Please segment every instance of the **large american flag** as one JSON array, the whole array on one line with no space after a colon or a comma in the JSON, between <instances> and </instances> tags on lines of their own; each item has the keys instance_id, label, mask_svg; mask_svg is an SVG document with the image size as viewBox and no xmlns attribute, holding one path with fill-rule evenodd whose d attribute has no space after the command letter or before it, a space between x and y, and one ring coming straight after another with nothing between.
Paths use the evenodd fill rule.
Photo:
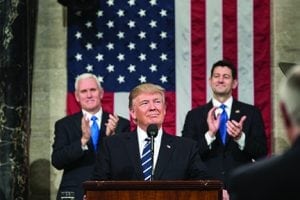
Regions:
<instances>
[{"instance_id":1,"label":"large american flag","mask_svg":"<svg viewBox=\"0 0 300 200\"><path fill-rule=\"evenodd\" d=\"M265 124L268 140L270 146L271 120L270 34L270 0L151 0L100 0L100 8L92 12L68 12L68 82L67 113L71 114L80 110L74 98L74 81L76 76L84 72L95 73L105 90L103 105L104 109L110 112L114 112L129 119L128 102L128 92L139 83L150 82L163 86L167 92L167 114L163 128L168 132L181 135L181 131L187 111L210 100L211 96L208 80L212 64L220 59L229 59L237 66L239 86L233 95L239 100L258 106L262 112Z\"/></svg>"}]
</instances>

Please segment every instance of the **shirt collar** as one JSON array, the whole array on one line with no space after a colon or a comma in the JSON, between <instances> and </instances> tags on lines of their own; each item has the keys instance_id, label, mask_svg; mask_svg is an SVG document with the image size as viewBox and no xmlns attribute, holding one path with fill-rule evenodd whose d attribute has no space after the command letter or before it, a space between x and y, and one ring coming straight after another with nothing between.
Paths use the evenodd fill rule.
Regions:
<instances>
[{"instance_id":1,"label":"shirt collar","mask_svg":"<svg viewBox=\"0 0 300 200\"><path fill-rule=\"evenodd\" d=\"M159 152L161 144L161 138L162 140L163 131L161 127L158 131L158 135L155 137L154 142L154 168L155 168L158 157ZM140 157L142 156L143 149L146 143L145 139L148 138L147 133L139 127L137 127L137 133L138 141Z\"/></svg>"},{"instance_id":2,"label":"shirt collar","mask_svg":"<svg viewBox=\"0 0 300 200\"><path fill-rule=\"evenodd\" d=\"M218 108L215 113L217 115L221 113L222 111L221 107L220 109L221 104L224 104L226 106L225 109L229 117L231 114L231 110L233 101L233 97L231 97L233 96L229 97L226 101L222 103L218 101L218 100L214 98L212 99L212 103L214 107L218 107Z\"/></svg>"},{"instance_id":3,"label":"shirt collar","mask_svg":"<svg viewBox=\"0 0 300 200\"><path fill-rule=\"evenodd\" d=\"M233 96L229 97L226 101L222 103L218 101L218 100L214 98L212 99L212 103L214 107L220 107L221 103L222 104L226 105L226 109L227 107L230 111L231 109L231 108L233 101L233 97L231 97Z\"/></svg>"},{"instance_id":4,"label":"shirt collar","mask_svg":"<svg viewBox=\"0 0 300 200\"><path fill-rule=\"evenodd\" d=\"M146 132L147 131L145 131L138 126L137 128L137 132L139 144L144 144L146 138L149 138ZM158 135L155 137L155 141L158 141L156 140L160 141L162 136L162 129L161 127L158 131Z\"/></svg>"},{"instance_id":5,"label":"shirt collar","mask_svg":"<svg viewBox=\"0 0 300 200\"><path fill-rule=\"evenodd\" d=\"M98 124L101 124L102 115L103 111L101 107L100 109L97 113L93 114L90 113L83 109L82 110L83 115L87 117L86 118L90 120L92 116L96 116L97 117L97 121L101 122Z\"/></svg>"}]
</instances>

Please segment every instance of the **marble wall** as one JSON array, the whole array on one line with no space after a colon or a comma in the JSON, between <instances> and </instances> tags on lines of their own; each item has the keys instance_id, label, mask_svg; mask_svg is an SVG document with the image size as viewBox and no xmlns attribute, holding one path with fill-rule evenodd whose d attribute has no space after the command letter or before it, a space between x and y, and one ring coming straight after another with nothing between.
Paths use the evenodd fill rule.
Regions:
<instances>
[{"instance_id":1,"label":"marble wall","mask_svg":"<svg viewBox=\"0 0 300 200\"><path fill-rule=\"evenodd\" d=\"M60 173L49 164L52 144L54 122L65 115L66 69L66 28L63 23L64 21L64 12L62 7L56 1L50 0L43 0L39 2L39 7L37 33L35 51L35 57L33 79L32 111L31 120L30 159L32 166L37 162L42 164L37 166L49 172L45 176L39 177L45 181L49 181L47 186L40 185L38 188L51 188L49 199L55 199L56 192L60 179ZM278 110L278 82L284 77L278 66L278 62L299 62L298 58L300 45L300 36L299 32L300 26L300 13L297 11L300 6L300 1L290 0L271 0L272 4L272 81L273 94L272 92L272 111L274 128L272 133L274 137L273 142L273 153L280 153L289 145L286 139ZM32 193L36 192L37 188L31 188ZM31 182L35 181L33 176Z\"/></svg>"},{"instance_id":2,"label":"marble wall","mask_svg":"<svg viewBox=\"0 0 300 200\"><path fill-rule=\"evenodd\" d=\"M31 90L33 51L34 25L35 20L29 20L34 18L36 11L34 2L30 0L2 0L0 3L0 90L0 199L17 199L22 200L27 198L28 189L29 157L28 147L30 134L30 125L31 97Z\"/></svg>"}]
</instances>

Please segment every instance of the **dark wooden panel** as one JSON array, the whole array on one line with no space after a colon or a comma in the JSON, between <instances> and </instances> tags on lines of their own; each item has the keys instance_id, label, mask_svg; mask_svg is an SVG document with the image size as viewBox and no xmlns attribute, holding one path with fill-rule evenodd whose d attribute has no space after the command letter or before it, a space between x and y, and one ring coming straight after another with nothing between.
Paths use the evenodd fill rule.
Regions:
<instances>
[{"instance_id":1,"label":"dark wooden panel","mask_svg":"<svg viewBox=\"0 0 300 200\"><path fill-rule=\"evenodd\" d=\"M84 183L84 188L86 192L87 200L94 200L98 199L107 200L160 200L164 199L181 200L194 200L198 199L205 200L222 200L222 183L219 181L210 180L208 181L153 181L149 182L145 181L89 181Z\"/></svg>"}]
</instances>

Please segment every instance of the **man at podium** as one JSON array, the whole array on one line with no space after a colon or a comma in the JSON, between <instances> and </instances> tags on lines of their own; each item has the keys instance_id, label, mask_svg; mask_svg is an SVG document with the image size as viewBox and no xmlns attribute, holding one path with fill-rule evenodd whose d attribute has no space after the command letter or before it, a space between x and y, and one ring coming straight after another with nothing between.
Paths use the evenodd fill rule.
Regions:
<instances>
[{"instance_id":1,"label":"man at podium","mask_svg":"<svg viewBox=\"0 0 300 200\"><path fill-rule=\"evenodd\" d=\"M189 139L175 136L169 134L164 131L162 126L166 112L165 95L165 90L160 86L148 83L136 86L130 93L129 98L129 104L130 114L137 127L134 131L108 137L104 139L96 161L93 178L95 180L177 180L200 179L206 179L211 178L208 174L206 168L201 159L198 153L196 142ZM147 148L149 142L151 147L145 154L144 148ZM150 156L146 158L148 153Z\"/></svg>"}]
</instances>

